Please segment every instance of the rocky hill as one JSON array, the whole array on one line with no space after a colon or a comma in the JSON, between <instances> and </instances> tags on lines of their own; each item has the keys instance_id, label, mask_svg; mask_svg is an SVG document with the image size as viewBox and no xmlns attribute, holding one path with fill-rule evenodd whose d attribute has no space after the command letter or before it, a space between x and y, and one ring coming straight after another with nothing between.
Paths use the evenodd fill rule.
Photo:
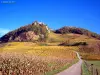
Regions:
<instances>
[{"instance_id":1,"label":"rocky hill","mask_svg":"<svg viewBox=\"0 0 100 75\"><path fill-rule=\"evenodd\" d=\"M8 42L11 41L9 42L14 41L46 41L47 37L48 37L48 33L50 33L50 32L46 24L43 24L45 23L35 21L35 22L26 26L21 27L17 29L6 34L2 37L0 39L1 42Z\"/></svg>"}]
</instances>

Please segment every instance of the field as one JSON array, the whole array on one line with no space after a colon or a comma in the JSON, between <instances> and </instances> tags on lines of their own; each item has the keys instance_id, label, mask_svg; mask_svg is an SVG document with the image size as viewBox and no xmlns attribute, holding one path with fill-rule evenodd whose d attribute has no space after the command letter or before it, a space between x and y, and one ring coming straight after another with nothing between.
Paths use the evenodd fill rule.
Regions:
<instances>
[{"instance_id":1,"label":"field","mask_svg":"<svg viewBox=\"0 0 100 75\"><path fill-rule=\"evenodd\" d=\"M92 61L86 61L88 65L89 64L93 64L93 68L98 70L98 75L100 75L100 61L96 61L95 59L95 61L91 60Z\"/></svg>"},{"instance_id":2,"label":"field","mask_svg":"<svg viewBox=\"0 0 100 75\"><path fill-rule=\"evenodd\" d=\"M10 42L12 43L7 43L5 46L0 48L0 73L2 73L2 75L42 75L46 74L50 75L52 71L52 75L53 74L59 72L61 68L67 65L67 66L75 62L77 59L76 53L73 52L73 50L77 50L77 47L72 47L56 46L40 46L34 43L30 42ZM56 72L53 73L53 71L54 71Z\"/></svg>"},{"instance_id":3,"label":"field","mask_svg":"<svg viewBox=\"0 0 100 75\"><path fill-rule=\"evenodd\" d=\"M47 43L39 42L34 43L32 42L12 42L6 43L6 44L3 48L1 45L0 50L0 73L2 73L2 75L53 75L67 68L77 61L78 60L75 52L72 51L79 51L83 59L91 60L100 60L100 54L90 53L86 48L85 51L87 52L83 52L82 49L81 50L79 46L59 46L60 43L67 41L69 41L69 43L82 42L86 42L87 44L91 44L95 43L100 42L100 41L96 40L97 39L90 38L84 35L72 34L56 34L51 32L49 37ZM87 69L85 65L83 64L84 75L87 75ZM98 47L96 46L95 46L96 48ZM98 53L97 50L96 53Z\"/></svg>"},{"instance_id":4,"label":"field","mask_svg":"<svg viewBox=\"0 0 100 75\"><path fill-rule=\"evenodd\" d=\"M89 53L82 53L81 51L80 55L82 56L82 59L87 60L100 60L100 55L99 54Z\"/></svg>"}]
</instances>

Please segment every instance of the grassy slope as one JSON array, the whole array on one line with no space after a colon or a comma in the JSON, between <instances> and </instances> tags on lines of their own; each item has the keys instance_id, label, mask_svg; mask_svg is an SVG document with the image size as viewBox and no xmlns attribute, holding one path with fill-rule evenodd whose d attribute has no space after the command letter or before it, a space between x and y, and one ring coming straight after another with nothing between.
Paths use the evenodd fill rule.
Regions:
<instances>
[{"instance_id":1,"label":"grassy slope","mask_svg":"<svg viewBox=\"0 0 100 75\"><path fill-rule=\"evenodd\" d=\"M61 35L63 34L58 34L51 32L49 36L48 42L56 43L59 42L63 42L67 40L70 40L70 42L79 42L84 41L89 43L97 41L99 41L93 38L89 38L88 36L76 34L68 33L70 34L65 34Z\"/></svg>"},{"instance_id":2,"label":"grassy slope","mask_svg":"<svg viewBox=\"0 0 100 75\"><path fill-rule=\"evenodd\" d=\"M94 64L94 67L98 69L99 75L100 75L100 61L87 61L88 64Z\"/></svg>"}]
</instances>

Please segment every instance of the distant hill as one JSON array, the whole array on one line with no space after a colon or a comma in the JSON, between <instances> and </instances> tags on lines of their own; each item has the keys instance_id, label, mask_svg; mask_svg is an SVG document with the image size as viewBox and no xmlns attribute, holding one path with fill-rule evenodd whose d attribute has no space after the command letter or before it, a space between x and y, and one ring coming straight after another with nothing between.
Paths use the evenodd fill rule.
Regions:
<instances>
[{"instance_id":1,"label":"distant hill","mask_svg":"<svg viewBox=\"0 0 100 75\"><path fill-rule=\"evenodd\" d=\"M50 43L59 43L64 42L69 39L70 40L78 40L76 41L82 40L80 41L90 39L91 41L91 38L98 39L100 40L100 35L99 35L88 30L82 28L72 27L68 27L66 26L61 28L54 31L49 29L47 25L41 22L38 22L36 21L31 24L21 27L6 34L0 38L0 42L10 42L14 41L19 42L30 42L28 41L35 42L44 42L48 41Z\"/></svg>"},{"instance_id":2,"label":"distant hill","mask_svg":"<svg viewBox=\"0 0 100 75\"><path fill-rule=\"evenodd\" d=\"M56 33L62 34L71 33L75 34L86 35L86 36L95 38L100 40L100 35L96 33L90 31L82 28L73 27L69 27L65 26L66 27L63 27L54 31Z\"/></svg>"},{"instance_id":3,"label":"distant hill","mask_svg":"<svg viewBox=\"0 0 100 75\"><path fill-rule=\"evenodd\" d=\"M45 23L35 21L34 23L21 27L17 29L6 34L2 37L0 39L1 42L5 42L14 41L46 41L46 39L48 36L49 30L46 24L43 24Z\"/></svg>"}]
</instances>

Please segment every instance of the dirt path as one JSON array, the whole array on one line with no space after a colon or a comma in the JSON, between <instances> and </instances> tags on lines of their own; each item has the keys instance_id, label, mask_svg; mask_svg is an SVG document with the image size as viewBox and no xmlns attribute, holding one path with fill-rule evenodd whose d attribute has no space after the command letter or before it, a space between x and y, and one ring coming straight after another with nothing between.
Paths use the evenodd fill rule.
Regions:
<instances>
[{"instance_id":1,"label":"dirt path","mask_svg":"<svg viewBox=\"0 0 100 75\"><path fill-rule=\"evenodd\" d=\"M67 69L62 72L61 72L56 75L81 75L81 68L82 62L81 57L80 57L78 52L76 52L78 59L79 57L79 62L78 62Z\"/></svg>"},{"instance_id":2,"label":"dirt path","mask_svg":"<svg viewBox=\"0 0 100 75\"><path fill-rule=\"evenodd\" d=\"M2 75L1 71L0 70L0 75Z\"/></svg>"}]
</instances>

